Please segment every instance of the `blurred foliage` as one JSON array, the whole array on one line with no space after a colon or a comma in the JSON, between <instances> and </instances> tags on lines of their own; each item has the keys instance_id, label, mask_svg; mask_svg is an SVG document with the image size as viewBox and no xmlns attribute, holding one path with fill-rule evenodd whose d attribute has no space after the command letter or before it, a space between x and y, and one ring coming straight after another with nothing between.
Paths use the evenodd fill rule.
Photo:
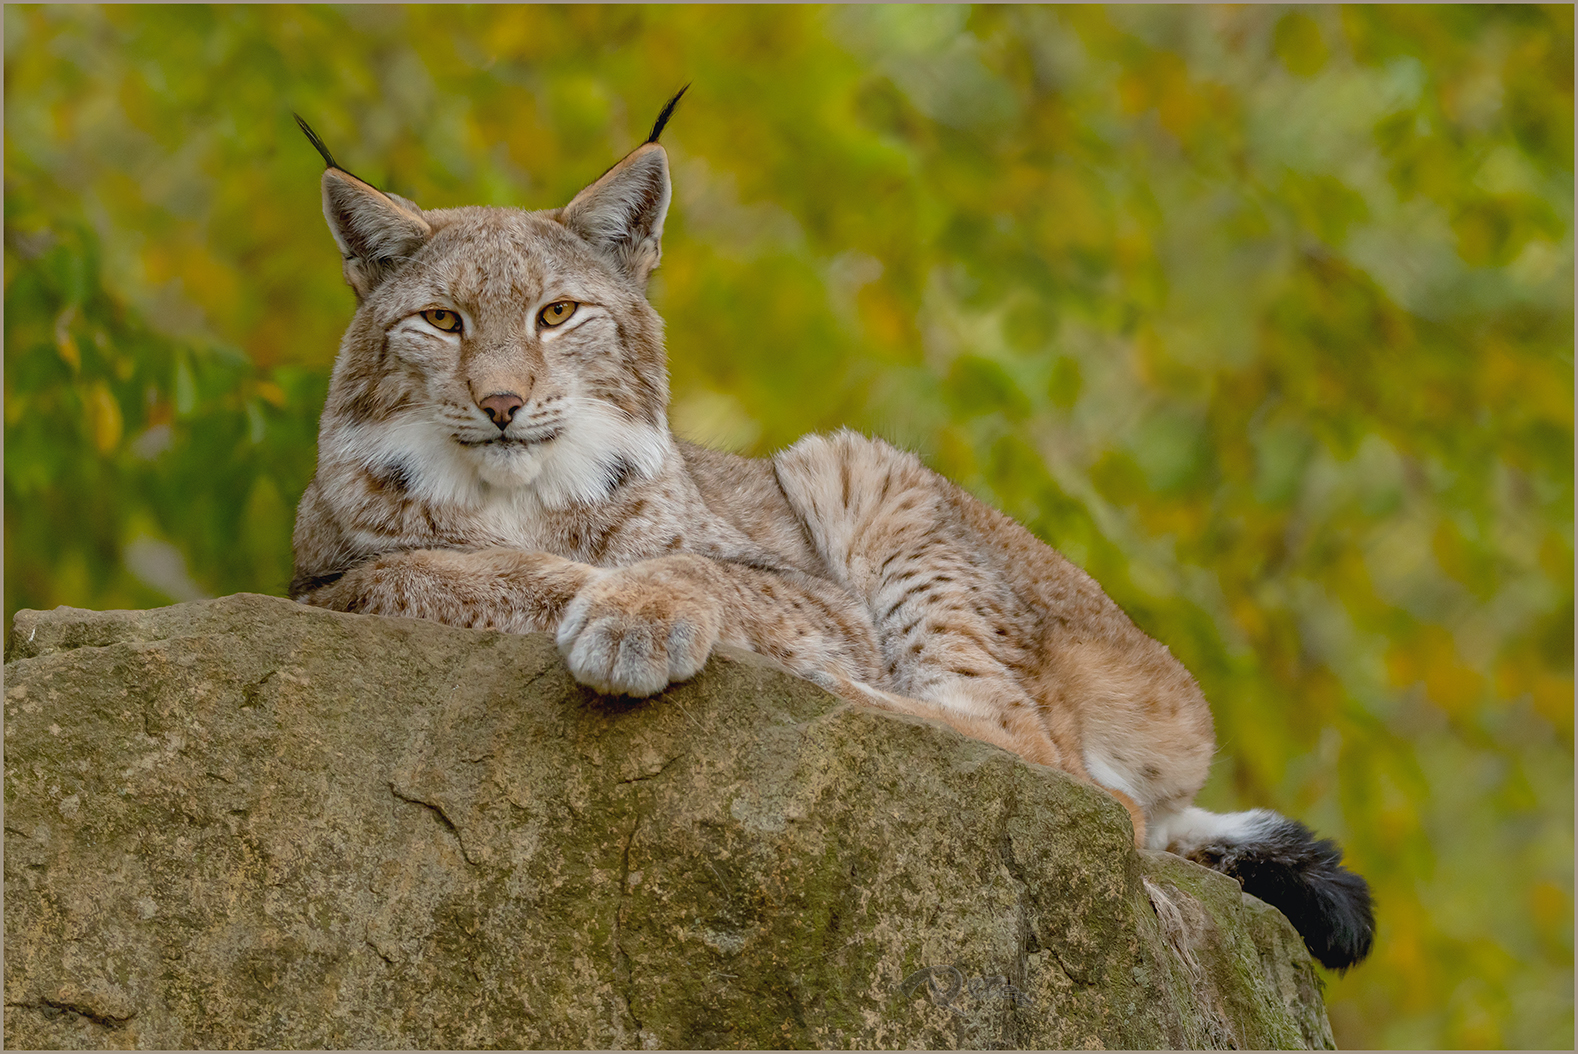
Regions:
<instances>
[{"instance_id":1,"label":"blurred foliage","mask_svg":"<svg viewBox=\"0 0 1578 1054\"><path fill-rule=\"evenodd\" d=\"M763 454L807 431L849 424L903 443L1067 553L1191 667L1213 701L1223 753L1201 802L1216 809L1272 805L1339 839L1377 891L1381 931L1372 961L1327 985L1338 1041L1357 1047L1568 1047L1573 1040L1573 9L1516 6L1307 8L56 7L5 8L5 607L138 606L246 589L280 593L289 577L292 505L312 473L315 425L339 333L353 310L317 202L320 163L289 118L300 110L350 168L425 205L557 206L636 143L673 89L694 82L667 134L677 192L652 298L669 323L676 430L701 440Z\"/></svg>"}]
</instances>

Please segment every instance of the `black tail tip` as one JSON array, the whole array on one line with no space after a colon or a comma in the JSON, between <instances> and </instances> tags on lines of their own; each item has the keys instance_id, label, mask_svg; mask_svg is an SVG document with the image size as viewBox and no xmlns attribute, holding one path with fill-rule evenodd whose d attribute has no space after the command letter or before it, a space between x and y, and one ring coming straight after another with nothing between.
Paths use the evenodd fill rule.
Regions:
<instances>
[{"instance_id":1,"label":"black tail tip","mask_svg":"<svg viewBox=\"0 0 1578 1054\"><path fill-rule=\"evenodd\" d=\"M1342 972L1364 960L1372 950L1375 928L1373 902L1367 881L1342 866L1342 851L1332 840L1318 839L1302 823L1277 816L1249 840L1239 844L1202 846L1188 855L1239 880L1244 891L1279 909L1299 932L1312 956L1328 968Z\"/></svg>"},{"instance_id":2,"label":"black tail tip","mask_svg":"<svg viewBox=\"0 0 1578 1054\"><path fill-rule=\"evenodd\" d=\"M645 142L647 144L656 143L679 101L691 85L686 83L666 104L656 120L649 136Z\"/></svg>"},{"instance_id":3,"label":"black tail tip","mask_svg":"<svg viewBox=\"0 0 1578 1054\"><path fill-rule=\"evenodd\" d=\"M1363 961L1372 951L1375 927L1372 896L1366 879L1338 865L1341 853L1330 840L1321 840L1313 843L1315 847L1330 847L1332 860L1329 869L1307 872L1304 880L1307 905L1301 919L1289 917L1299 931L1310 953L1327 968L1341 973Z\"/></svg>"}]
</instances>

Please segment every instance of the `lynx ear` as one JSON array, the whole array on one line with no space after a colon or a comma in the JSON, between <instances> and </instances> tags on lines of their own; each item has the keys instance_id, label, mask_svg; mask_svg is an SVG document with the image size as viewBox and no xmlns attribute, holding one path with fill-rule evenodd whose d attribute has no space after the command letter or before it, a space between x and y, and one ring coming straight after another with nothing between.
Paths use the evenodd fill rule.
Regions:
<instances>
[{"instance_id":1,"label":"lynx ear","mask_svg":"<svg viewBox=\"0 0 1578 1054\"><path fill-rule=\"evenodd\" d=\"M324 216L342 255L345 277L361 301L426 241L432 231L416 204L398 195L384 193L340 167L319 137L297 113L292 116L327 165L321 183Z\"/></svg>"},{"instance_id":2,"label":"lynx ear","mask_svg":"<svg viewBox=\"0 0 1578 1054\"><path fill-rule=\"evenodd\" d=\"M367 296L415 252L433 232L417 205L404 198L382 192L338 167L324 171L322 179L323 210L330 229L344 259L344 275L360 300Z\"/></svg>"},{"instance_id":3,"label":"lynx ear","mask_svg":"<svg viewBox=\"0 0 1578 1054\"><path fill-rule=\"evenodd\" d=\"M648 142L629 154L594 183L581 191L560 213L560 222L588 242L594 249L615 263L621 272L643 287L660 258L662 228L672 194L666 152L656 142Z\"/></svg>"}]
</instances>

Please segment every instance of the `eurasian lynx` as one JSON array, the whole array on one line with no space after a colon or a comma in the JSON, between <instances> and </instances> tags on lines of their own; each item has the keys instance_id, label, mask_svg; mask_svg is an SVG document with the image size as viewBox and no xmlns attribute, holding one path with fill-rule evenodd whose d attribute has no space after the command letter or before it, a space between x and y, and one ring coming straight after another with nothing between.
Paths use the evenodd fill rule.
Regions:
<instances>
[{"instance_id":1,"label":"eurasian lynx","mask_svg":"<svg viewBox=\"0 0 1578 1054\"><path fill-rule=\"evenodd\" d=\"M656 141L679 96L659 116L649 139L560 209L535 212L481 206L425 211L342 170L303 122L326 162L322 205L359 305L341 344L321 422L317 472L299 504L292 597L332 609L434 619L455 626L552 633L573 676L602 692L647 697L698 673L720 640L762 652L848 700L934 720L1105 789L1130 811L1138 845L1181 853L1228 874L1287 914L1322 963L1344 969L1369 953L1374 927L1367 883L1340 866L1341 851L1295 822L1264 810L1218 816L1191 806L1215 750L1211 715L1195 681L1165 647L1142 633L1091 578L1017 524L886 443L848 432L807 437L768 459L745 458L679 442L667 428L668 383L661 320L645 298L671 196L667 154Z\"/></svg>"}]
</instances>

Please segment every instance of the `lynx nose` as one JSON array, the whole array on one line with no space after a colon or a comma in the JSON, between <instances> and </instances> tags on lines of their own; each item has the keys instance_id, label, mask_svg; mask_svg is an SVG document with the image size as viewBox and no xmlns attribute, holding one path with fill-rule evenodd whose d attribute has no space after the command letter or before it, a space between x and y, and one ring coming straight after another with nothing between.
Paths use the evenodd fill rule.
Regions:
<instances>
[{"instance_id":1,"label":"lynx nose","mask_svg":"<svg viewBox=\"0 0 1578 1054\"><path fill-rule=\"evenodd\" d=\"M524 405L523 398L512 392L493 393L478 402L478 406L486 412L493 423L502 431L507 428L516 412Z\"/></svg>"}]
</instances>

